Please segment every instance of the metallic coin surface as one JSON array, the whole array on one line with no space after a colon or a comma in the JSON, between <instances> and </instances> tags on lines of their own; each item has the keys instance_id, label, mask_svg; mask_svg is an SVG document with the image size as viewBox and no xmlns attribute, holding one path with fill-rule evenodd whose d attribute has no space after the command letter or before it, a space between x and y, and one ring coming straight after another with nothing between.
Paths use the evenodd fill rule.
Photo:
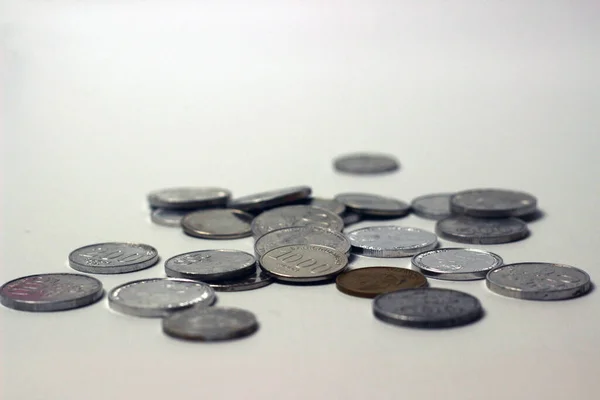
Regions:
<instances>
[{"instance_id":1,"label":"metallic coin surface","mask_svg":"<svg viewBox=\"0 0 600 400\"><path fill-rule=\"evenodd\" d=\"M213 209L209 210L198 211L188 214L182 219L181 223L184 233L196 237L210 239L232 239L248 237L252 235L251 224L254 217L244 211L232 209Z\"/></svg>"},{"instance_id":2,"label":"metallic coin surface","mask_svg":"<svg viewBox=\"0 0 600 400\"><path fill-rule=\"evenodd\" d=\"M438 279L459 281L484 279L490 270L503 264L502 258L496 254L486 251L477 249L455 248L443 248L425 252L415 255L412 259L412 266L425 275L432 278Z\"/></svg>"},{"instance_id":3,"label":"metallic coin surface","mask_svg":"<svg viewBox=\"0 0 600 400\"><path fill-rule=\"evenodd\" d=\"M486 280L487 287L491 290L502 295L515 298L529 300L564 300L581 296L589 292L591 288L590 276L582 270L567 265L536 262L528 262L526 263L517 263L505 265L494 269L488 273Z\"/></svg>"},{"instance_id":4,"label":"metallic coin surface","mask_svg":"<svg viewBox=\"0 0 600 400\"><path fill-rule=\"evenodd\" d=\"M230 202L229 207L247 211L250 210L255 210L266 209L291 203L308 198L312 192L311 188L307 186L296 186L298 187L293 187L270 191L246 196L235 199Z\"/></svg>"},{"instance_id":5,"label":"metallic coin surface","mask_svg":"<svg viewBox=\"0 0 600 400\"><path fill-rule=\"evenodd\" d=\"M338 215L342 215L346 208L344 204L334 199L314 198L314 197L307 200L306 204L315 207L321 208L329 211L333 213Z\"/></svg>"},{"instance_id":6,"label":"metallic coin surface","mask_svg":"<svg viewBox=\"0 0 600 400\"><path fill-rule=\"evenodd\" d=\"M477 244L497 244L513 242L520 240L528 236L529 232L527 225L521 220L514 218L483 219L463 216L452 216L436 222L436 233L441 237L448 240L462 243Z\"/></svg>"},{"instance_id":7,"label":"metallic coin surface","mask_svg":"<svg viewBox=\"0 0 600 400\"><path fill-rule=\"evenodd\" d=\"M476 189L455 193L450 200L452 212L474 217L489 218L517 217L531 214L537 210L537 199L533 196L527 193L498 189Z\"/></svg>"},{"instance_id":8,"label":"metallic coin surface","mask_svg":"<svg viewBox=\"0 0 600 400\"><path fill-rule=\"evenodd\" d=\"M298 227L283 228L272 231L258 238L255 243L255 254L259 257L271 250L286 245L299 245L314 244L329 247L347 254L350 250L350 243L344 234L339 232L317 226L296 226Z\"/></svg>"},{"instance_id":9,"label":"metallic coin surface","mask_svg":"<svg viewBox=\"0 0 600 400\"><path fill-rule=\"evenodd\" d=\"M254 272L247 276L233 280L224 280L216 282L211 282L207 283L216 291L225 292L233 292L253 290L264 287L273 283L273 279L259 267L256 267Z\"/></svg>"},{"instance_id":10,"label":"metallic coin surface","mask_svg":"<svg viewBox=\"0 0 600 400\"><path fill-rule=\"evenodd\" d=\"M125 314L143 317L165 317L173 312L194 306L209 306L213 304L216 298L214 291L210 286L204 283L190 280L169 278L154 278L132 281L116 287L109 292L108 299L109 305L112 309Z\"/></svg>"},{"instance_id":11,"label":"metallic coin surface","mask_svg":"<svg viewBox=\"0 0 600 400\"><path fill-rule=\"evenodd\" d=\"M336 279L336 286L339 291L353 296L369 298L373 298L380 294L408 288L415 288L427 286L427 279L423 274L409 269L393 267L369 267L350 270L338 275Z\"/></svg>"},{"instance_id":12,"label":"metallic coin surface","mask_svg":"<svg viewBox=\"0 0 600 400\"><path fill-rule=\"evenodd\" d=\"M120 242L108 242L89 245L77 249L71 252L69 256L69 266L78 271L97 274L115 274L133 272L148 268L156 264L159 258L157 250L153 247L145 244Z\"/></svg>"},{"instance_id":13,"label":"metallic coin surface","mask_svg":"<svg viewBox=\"0 0 600 400\"><path fill-rule=\"evenodd\" d=\"M328 280L334 277L345 269L348 261L347 256L343 253L325 246L313 245L287 245L269 251L260 258L260 266L275 279L284 281L295 282L314 282Z\"/></svg>"},{"instance_id":14,"label":"metallic coin surface","mask_svg":"<svg viewBox=\"0 0 600 400\"><path fill-rule=\"evenodd\" d=\"M341 231L344 226L343 220L338 215L326 210L320 208L304 205L289 206L281 207L266 211L256 217L252 222L252 232L256 238L274 230L284 228L296 226L318 226L332 230Z\"/></svg>"},{"instance_id":15,"label":"metallic coin surface","mask_svg":"<svg viewBox=\"0 0 600 400\"><path fill-rule=\"evenodd\" d=\"M89 305L100 299L104 293L102 283L95 278L81 274L67 273L54 273L27 276L11 280L0 287L0 303L9 308L23 311L42 312L59 311L73 309Z\"/></svg>"},{"instance_id":16,"label":"metallic coin surface","mask_svg":"<svg viewBox=\"0 0 600 400\"><path fill-rule=\"evenodd\" d=\"M155 208L151 213L151 221L156 224L163 226L172 227L181 227L181 221L185 215L191 212L190 210L179 210L173 209Z\"/></svg>"},{"instance_id":17,"label":"metallic coin surface","mask_svg":"<svg viewBox=\"0 0 600 400\"><path fill-rule=\"evenodd\" d=\"M463 292L448 289L434 288L405 289L379 295L373 300L373 310L375 317L385 322L397 325L422 328L442 328L458 326L468 324L477 320L483 315L483 309L478 299L471 295Z\"/></svg>"},{"instance_id":18,"label":"metallic coin surface","mask_svg":"<svg viewBox=\"0 0 600 400\"><path fill-rule=\"evenodd\" d=\"M355 153L338 157L334 161L334 167L337 171L352 174L376 174L394 171L398 169L399 165L395 157L390 155L374 153Z\"/></svg>"},{"instance_id":19,"label":"metallic coin surface","mask_svg":"<svg viewBox=\"0 0 600 400\"><path fill-rule=\"evenodd\" d=\"M163 331L168 335L174 337L188 340L207 341L217 341L237 339L248 336L257 331L259 324L254 314L248 311L236 308L224 307L194 308L175 313L163 319L162 323Z\"/></svg>"},{"instance_id":20,"label":"metallic coin surface","mask_svg":"<svg viewBox=\"0 0 600 400\"><path fill-rule=\"evenodd\" d=\"M362 220L362 216L360 214L350 211L346 210L341 216L342 219L344 223L344 226L348 226L359 222Z\"/></svg>"},{"instance_id":21,"label":"metallic coin surface","mask_svg":"<svg viewBox=\"0 0 600 400\"><path fill-rule=\"evenodd\" d=\"M410 207L407 203L397 200L381 196L361 193L343 193L336 196L335 199L344 204L349 210L366 216L387 217L399 217L407 215L410 211Z\"/></svg>"},{"instance_id":22,"label":"metallic coin surface","mask_svg":"<svg viewBox=\"0 0 600 400\"><path fill-rule=\"evenodd\" d=\"M451 216L450 203L451 193L441 193L439 194L433 194L421 196L416 198L412 201L411 206L413 213L423 218L438 220Z\"/></svg>"},{"instance_id":23,"label":"metallic coin surface","mask_svg":"<svg viewBox=\"0 0 600 400\"><path fill-rule=\"evenodd\" d=\"M154 191L148 194L147 198L149 203L152 207L174 209L196 209L210 207L225 207L231 195L229 191L221 188L203 187L179 187L177 188L170 188Z\"/></svg>"},{"instance_id":24,"label":"metallic coin surface","mask_svg":"<svg viewBox=\"0 0 600 400\"><path fill-rule=\"evenodd\" d=\"M171 277L205 281L206 282L240 278L252 274L256 268L256 261L253 255L242 251L234 250L204 250L185 253L172 257L165 262L165 271L167 276Z\"/></svg>"},{"instance_id":25,"label":"metallic coin surface","mask_svg":"<svg viewBox=\"0 0 600 400\"><path fill-rule=\"evenodd\" d=\"M355 230L350 232L346 235L350 241L354 252L367 256L384 258L412 256L421 252L433 249L438 245L437 235L420 229L414 228L395 226L373 226Z\"/></svg>"}]
</instances>

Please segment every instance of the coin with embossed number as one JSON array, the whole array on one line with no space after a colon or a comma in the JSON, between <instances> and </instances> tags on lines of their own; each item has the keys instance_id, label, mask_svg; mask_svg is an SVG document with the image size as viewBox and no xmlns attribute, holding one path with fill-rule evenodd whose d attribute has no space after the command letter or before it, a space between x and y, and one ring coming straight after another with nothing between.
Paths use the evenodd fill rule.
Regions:
<instances>
[{"instance_id":1,"label":"coin with embossed number","mask_svg":"<svg viewBox=\"0 0 600 400\"><path fill-rule=\"evenodd\" d=\"M347 271L337 276L336 281L336 288L342 292L353 296L369 298L373 298L380 294L394 291L402 289L423 287L427 285L427 279L423 274L409 269L393 267L367 267Z\"/></svg>"},{"instance_id":2,"label":"coin with embossed number","mask_svg":"<svg viewBox=\"0 0 600 400\"><path fill-rule=\"evenodd\" d=\"M337 195L335 199L345 204L348 209L355 212L366 216L383 217L401 217L407 215L410 211L410 206L406 203L398 200L377 195L358 193L343 193Z\"/></svg>"},{"instance_id":3,"label":"coin with embossed number","mask_svg":"<svg viewBox=\"0 0 600 400\"><path fill-rule=\"evenodd\" d=\"M400 167L395 157L386 154L370 153L354 153L338 157L334 161L334 168L338 171L353 174L376 174L395 171Z\"/></svg>"},{"instance_id":4,"label":"coin with embossed number","mask_svg":"<svg viewBox=\"0 0 600 400\"><path fill-rule=\"evenodd\" d=\"M217 282L207 282L215 291L226 292L233 292L253 290L264 287L273 283L273 279L259 267L256 267L254 272L247 276L241 278L229 280L221 280Z\"/></svg>"},{"instance_id":5,"label":"coin with embossed number","mask_svg":"<svg viewBox=\"0 0 600 400\"><path fill-rule=\"evenodd\" d=\"M487 219L475 218L464 216L452 216L436 222L436 233L441 237L448 240L462 243L479 244L498 244L512 242L520 240L528 236L529 232L526 224L521 220L514 218L503 218Z\"/></svg>"},{"instance_id":6,"label":"coin with embossed number","mask_svg":"<svg viewBox=\"0 0 600 400\"><path fill-rule=\"evenodd\" d=\"M168 335L174 337L188 340L209 341L217 341L237 339L248 336L257 331L259 324L254 314L248 311L236 308L224 307L194 308L175 313L163 319L162 323L163 331Z\"/></svg>"},{"instance_id":7,"label":"coin with embossed number","mask_svg":"<svg viewBox=\"0 0 600 400\"><path fill-rule=\"evenodd\" d=\"M281 207L266 211L256 217L252 222L252 231L255 237L259 237L267 233L277 229L298 226L318 226L338 231L342 230L344 226L343 220L338 215L324 209L305 205L288 206Z\"/></svg>"},{"instance_id":8,"label":"coin with embossed number","mask_svg":"<svg viewBox=\"0 0 600 400\"><path fill-rule=\"evenodd\" d=\"M181 221L185 215L191 212L190 210L183 210L171 209L157 208L151 211L151 221L156 224L169 227L181 227Z\"/></svg>"},{"instance_id":9,"label":"coin with embossed number","mask_svg":"<svg viewBox=\"0 0 600 400\"><path fill-rule=\"evenodd\" d=\"M179 187L177 188L171 188L154 191L148 194L148 202L153 207L173 209L197 209L211 207L224 207L232 194L228 190L220 188L190 187Z\"/></svg>"},{"instance_id":10,"label":"coin with embossed number","mask_svg":"<svg viewBox=\"0 0 600 400\"><path fill-rule=\"evenodd\" d=\"M358 229L346 234L355 252L366 256L387 258L412 256L424 251L430 250L436 247L438 243L437 236L434 234L417 228L413 228L396 226L374 226Z\"/></svg>"},{"instance_id":11,"label":"coin with embossed number","mask_svg":"<svg viewBox=\"0 0 600 400\"><path fill-rule=\"evenodd\" d=\"M229 207L247 211L262 210L291 203L308 198L312 191L310 187L306 186L297 186L288 188L275 190L246 196L235 199L230 202Z\"/></svg>"},{"instance_id":12,"label":"coin with embossed number","mask_svg":"<svg viewBox=\"0 0 600 400\"><path fill-rule=\"evenodd\" d=\"M413 213L423 218L438 220L451 216L450 203L451 193L441 193L439 194L433 194L421 196L416 198L412 201L411 206Z\"/></svg>"},{"instance_id":13,"label":"coin with embossed number","mask_svg":"<svg viewBox=\"0 0 600 400\"><path fill-rule=\"evenodd\" d=\"M193 212L187 215L183 218L181 223L184 233L191 236L209 239L233 239L251 236L251 223L253 216L241 210L227 209L213 209Z\"/></svg>"},{"instance_id":14,"label":"coin with embossed number","mask_svg":"<svg viewBox=\"0 0 600 400\"><path fill-rule=\"evenodd\" d=\"M85 246L77 249L70 253L69 258L69 266L78 271L97 274L115 274L133 272L148 268L156 264L159 258L157 250L153 247L145 244L118 242L109 242Z\"/></svg>"},{"instance_id":15,"label":"coin with embossed number","mask_svg":"<svg viewBox=\"0 0 600 400\"><path fill-rule=\"evenodd\" d=\"M204 250L185 253L172 257L165 262L165 271L167 276L172 277L205 281L206 282L240 278L248 275L255 271L256 265L256 259L250 254L242 251L234 250L221 250Z\"/></svg>"},{"instance_id":16,"label":"coin with embossed number","mask_svg":"<svg viewBox=\"0 0 600 400\"><path fill-rule=\"evenodd\" d=\"M490 270L503 264L502 258L496 254L486 251L477 249L457 248L443 248L425 252L415 255L412 259L412 266L425 275L432 278L446 280L455 280L455 281L484 279Z\"/></svg>"},{"instance_id":17,"label":"coin with embossed number","mask_svg":"<svg viewBox=\"0 0 600 400\"><path fill-rule=\"evenodd\" d=\"M537 199L533 196L527 193L500 189L475 189L456 193L450 200L452 212L474 217L491 218L518 217L531 214L537 210Z\"/></svg>"},{"instance_id":18,"label":"coin with embossed number","mask_svg":"<svg viewBox=\"0 0 600 400\"><path fill-rule=\"evenodd\" d=\"M314 244L321 245L335 249L343 253L349 253L351 245L346 236L339 232L317 226L297 226L295 227L283 228L272 231L256 239L255 246L255 252L258 257L275 248L287 245L297 245Z\"/></svg>"}]
</instances>

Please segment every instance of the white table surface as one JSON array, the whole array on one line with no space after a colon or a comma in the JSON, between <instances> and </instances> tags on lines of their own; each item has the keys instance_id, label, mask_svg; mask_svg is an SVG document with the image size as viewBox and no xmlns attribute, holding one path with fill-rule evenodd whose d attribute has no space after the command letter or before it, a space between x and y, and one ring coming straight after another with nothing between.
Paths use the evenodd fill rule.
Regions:
<instances>
[{"instance_id":1,"label":"white table surface","mask_svg":"<svg viewBox=\"0 0 600 400\"><path fill-rule=\"evenodd\" d=\"M137 241L155 245L163 259L195 249L230 248L252 251L252 239L213 242L186 237L181 231L151 224L145 202L148 190L179 185L225 186L238 195L299 184L312 185L315 195L328 197L344 191L376 192L409 201L418 195L477 187L503 187L535 193L546 217L530 225L532 237L517 243L481 247L500 253L506 262L545 261L575 265L600 280L599 250L600 54L600 7L596 1L112 1L18 1L1 1L2 157L1 282L33 273L68 272L67 254L79 246L104 241ZM219 294L219 304L249 309L260 318L261 331L246 340L219 344L185 343L163 336L159 320L129 317L109 311L105 300L89 307L62 313L25 313L0 307L0 396L1 400L190 399L594 399L600 391L600 304L598 291L576 300L560 302L518 301L489 292L482 281L459 283L430 280L432 286L459 289L479 297L487 313L483 321L458 329L423 331L386 325L372 317L370 301L341 294L333 286L303 287L276 285L255 291ZM393 152L403 163L399 173L377 177L343 176L332 171L333 156L359 150ZM107 290L128 280L165 275L161 264L142 272L100 277ZM353 265L409 265L409 259L359 258ZM433 230L434 223L412 215L395 223Z\"/></svg>"}]
</instances>

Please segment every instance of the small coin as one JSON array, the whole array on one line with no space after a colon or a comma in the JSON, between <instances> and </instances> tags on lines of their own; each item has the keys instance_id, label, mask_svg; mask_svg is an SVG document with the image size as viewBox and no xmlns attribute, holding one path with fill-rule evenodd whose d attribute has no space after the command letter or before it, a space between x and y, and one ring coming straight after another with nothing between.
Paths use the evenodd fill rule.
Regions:
<instances>
[{"instance_id":1,"label":"small coin","mask_svg":"<svg viewBox=\"0 0 600 400\"><path fill-rule=\"evenodd\" d=\"M374 153L355 153L339 157L334 160L334 168L338 171L353 174L376 174L394 171L398 169L399 165L395 157L390 155Z\"/></svg>"},{"instance_id":2,"label":"small coin","mask_svg":"<svg viewBox=\"0 0 600 400\"><path fill-rule=\"evenodd\" d=\"M191 236L209 239L232 239L248 237L252 235L251 224L253 216L241 210L229 209L213 209L193 212L187 215L182 219L181 224L184 232Z\"/></svg>"},{"instance_id":3,"label":"small coin","mask_svg":"<svg viewBox=\"0 0 600 400\"><path fill-rule=\"evenodd\" d=\"M175 313L163 319L162 324L164 332L168 335L174 337L188 340L207 341L217 341L237 339L248 336L257 331L259 324L254 314L248 311L236 308L222 307L211 307L209 308L194 308Z\"/></svg>"},{"instance_id":4,"label":"small coin","mask_svg":"<svg viewBox=\"0 0 600 400\"><path fill-rule=\"evenodd\" d=\"M430 250L436 247L438 243L436 235L420 229L414 228L395 226L373 226L355 230L347 234L353 249L358 254L373 257L389 258L396 257L405 257L414 255L424 251Z\"/></svg>"},{"instance_id":5,"label":"small coin","mask_svg":"<svg viewBox=\"0 0 600 400\"><path fill-rule=\"evenodd\" d=\"M255 254L259 257L271 250L286 245L299 245L314 244L329 247L344 253L349 253L351 245L346 236L339 232L317 226L296 226L298 227L283 228L272 231L258 238L255 243Z\"/></svg>"},{"instance_id":6,"label":"small coin","mask_svg":"<svg viewBox=\"0 0 600 400\"><path fill-rule=\"evenodd\" d=\"M487 288L501 295L515 298L529 300L564 300L582 296L589 292L591 288L590 276L582 270L571 266L559 264L536 262L510 264L498 267L489 272L486 279Z\"/></svg>"},{"instance_id":7,"label":"small coin","mask_svg":"<svg viewBox=\"0 0 600 400\"><path fill-rule=\"evenodd\" d=\"M315 198L311 198L307 200L306 204L315 207L321 208L329 211L333 213L338 215L342 215L346 208L344 204L334 199Z\"/></svg>"},{"instance_id":8,"label":"small coin","mask_svg":"<svg viewBox=\"0 0 600 400\"><path fill-rule=\"evenodd\" d=\"M334 249L328 247L317 245L287 245L269 251L260 258L260 266L271 275L274 279L292 282L314 282L328 280L334 277L346 268L348 260L345 254Z\"/></svg>"},{"instance_id":9,"label":"small coin","mask_svg":"<svg viewBox=\"0 0 600 400\"><path fill-rule=\"evenodd\" d=\"M450 203L451 193L441 193L439 194L433 194L421 196L416 198L412 201L411 206L413 213L423 218L438 220L451 216Z\"/></svg>"},{"instance_id":10,"label":"small coin","mask_svg":"<svg viewBox=\"0 0 600 400\"><path fill-rule=\"evenodd\" d=\"M162 226L173 227L181 227L181 221L185 215L191 212L190 210L179 210L173 209L155 208L151 213L151 218L152 222Z\"/></svg>"},{"instance_id":11,"label":"small coin","mask_svg":"<svg viewBox=\"0 0 600 400\"><path fill-rule=\"evenodd\" d=\"M235 199L230 202L229 207L247 211L252 210L258 210L271 208L295 202L309 197L312 191L310 187L306 186L297 186L288 188L270 191L246 196Z\"/></svg>"},{"instance_id":12,"label":"small coin","mask_svg":"<svg viewBox=\"0 0 600 400\"><path fill-rule=\"evenodd\" d=\"M400 289L415 288L422 287L427 285L427 280L425 276L418 272L403 268L389 267L368 267L347 271L337 276L336 281L336 288L342 292L353 296L369 298L373 298L380 294L395 291Z\"/></svg>"},{"instance_id":13,"label":"small coin","mask_svg":"<svg viewBox=\"0 0 600 400\"><path fill-rule=\"evenodd\" d=\"M410 207L407 203L397 200L381 196L361 193L344 193L336 196L335 199L345 204L348 209L355 212L366 216L385 217L399 217L407 215L410 211Z\"/></svg>"},{"instance_id":14,"label":"small coin","mask_svg":"<svg viewBox=\"0 0 600 400\"><path fill-rule=\"evenodd\" d=\"M433 288L404 289L379 295L374 299L373 310L375 317L385 322L397 325L422 328L442 328L458 326L468 324L477 320L483 315L483 309L478 299L469 294L449 289Z\"/></svg>"},{"instance_id":15,"label":"small coin","mask_svg":"<svg viewBox=\"0 0 600 400\"><path fill-rule=\"evenodd\" d=\"M154 278L132 281L116 287L109 292L108 301L111 308L119 312L130 315L144 317L164 317L174 312L194 306L209 306L213 304L216 298L214 291L210 286L202 282L182 279L166 278Z\"/></svg>"},{"instance_id":16,"label":"small coin","mask_svg":"<svg viewBox=\"0 0 600 400\"><path fill-rule=\"evenodd\" d=\"M69 310L89 305L100 299L104 293L102 283L95 278L86 275L71 273L53 273L51 274L40 274L23 277L9 281L0 287L0 303L9 308L22 311L43 312Z\"/></svg>"},{"instance_id":17,"label":"small coin","mask_svg":"<svg viewBox=\"0 0 600 400\"><path fill-rule=\"evenodd\" d=\"M108 242L89 245L77 249L71 252L69 256L69 263L70 267L78 271L97 274L115 274L133 272L148 268L156 264L159 258L157 250L153 247L145 244L120 242Z\"/></svg>"},{"instance_id":18,"label":"small coin","mask_svg":"<svg viewBox=\"0 0 600 400\"><path fill-rule=\"evenodd\" d=\"M230 191L220 188L186 187L179 187L177 188L170 188L154 191L148 194L147 198L150 206L159 208L176 209L197 209L211 207L225 207L231 195Z\"/></svg>"},{"instance_id":19,"label":"small coin","mask_svg":"<svg viewBox=\"0 0 600 400\"><path fill-rule=\"evenodd\" d=\"M360 214L350 211L346 210L341 216L342 219L345 227L359 222L362 220L362 216Z\"/></svg>"},{"instance_id":20,"label":"small coin","mask_svg":"<svg viewBox=\"0 0 600 400\"><path fill-rule=\"evenodd\" d=\"M503 264L502 258L496 254L486 251L477 249L455 248L443 248L429 251L415 255L412 259L412 265L423 274L429 277L437 279L459 281L484 279L490 270Z\"/></svg>"},{"instance_id":21,"label":"small coin","mask_svg":"<svg viewBox=\"0 0 600 400\"><path fill-rule=\"evenodd\" d=\"M450 200L452 212L474 217L489 218L518 217L530 214L537 210L537 199L528 193L498 189L476 189L456 193Z\"/></svg>"},{"instance_id":22,"label":"small coin","mask_svg":"<svg viewBox=\"0 0 600 400\"><path fill-rule=\"evenodd\" d=\"M514 218L482 219L464 216L452 216L436 222L436 233L441 237L448 240L462 243L477 244L498 244L512 242L520 240L528 236L529 232L526 224L521 220Z\"/></svg>"},{"instance_id":23,"label":"small coin","mask_svg":"<svg viewBox=\"0 0 600 400\"><path fill-rule=\"evenodd\" d=\"M181 254L168 259L165 263L165 271L167 276L172 277L204 281L207 282L241 278L250 274L256 269L256 259L250 254L242 251L234 250L202 250Z\"/></svg>"},{"instance_id":24,"label":"small coin","mask_svg":"<svg viewBox=\"0 0 600 400\"><path fill-rule=\"evenodd\" d=\"M273 283L273 279L260 268L256 267L254 272L248 276L233 280L225 280L217 282L209 282L209 284L215 291L228 292L232 292L252 290L264 287Z\"/></svg>"},{"instance_id":25,"label":"small coin","mask_svg":"<svg viewBox=\"0 0 600 400\"><path fill-rule=\"evenodd\" d=\"M252 221L252 231L255 237L259 237L267 233L277 229L296 226L318 226L338 231L342 230L344 226L342 219L336 214L320 208L304 205L295 205L276 208L262 213Z\"/></svg>"}]
</instances>

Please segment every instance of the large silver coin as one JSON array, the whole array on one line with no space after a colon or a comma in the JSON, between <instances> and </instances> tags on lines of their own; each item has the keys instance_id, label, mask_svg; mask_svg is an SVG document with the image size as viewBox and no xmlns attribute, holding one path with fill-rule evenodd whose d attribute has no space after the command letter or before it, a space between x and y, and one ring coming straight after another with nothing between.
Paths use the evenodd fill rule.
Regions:
<instances>
[{"instance_id":1,"label":"large silver coin","mask_svg":"<svg viewBox=\"0 0 600 400\"><path fill-rule=\"evenodd\" d=\"M232 280L224 280L216 282L209 282L209 284L215 291L226 292L233 292L253 290L264 287L273 283L273 279L259 267L256 267L254 272L248 276Z\"/></svg>"},{"instance_id":2,"label":"large silver coin","mask_svg":"<svg viewBox=\"0 0 600 400\"><path fill-rule=\"evenodd\" d=\"M65 273L55 273L51 274L41 274L28 276L9 281L0 287L0 302L5 306L17 310L38 312L59 311L73 309L89 305L100 299L104 293L102 283L95 278L81 274Z\"/></svg>"},{"instance_id":3,"label":"large silver coin","mask_svg":"<svg viewBox=\"0 0 600 400\"><path fill-rule=\"evenodd\" d=\"M437 279L458 281L484 279L490 270L502 265L503 261L501 257L493 253L487 251L475 249L455 248L444 248L425 252L415 255L412 259L412 265L423 274L429 277Z\"/></svg>"},{"instance_id":4,"label":"large silver coin","mask_svg":"<svg viewBox=\"0 0 600 400\"><path fill-rule=\"evenodd\" d=\"M581 296L589 292L591 288L590 276L580 269L566 265L549 263L528 262L510 264L499 267L489 272L486 279L487 288L501 295L515 298L529 300L563 300Z\"/></svg>"},{"instance_id":5,"label":"large silver coin","mask_svg":"<svg viewBox=\"0 0 600 400\"><path fill-rule=\"evenodd\" d=\"M338 215L342 215L346 208L344 204L334 199L315 198L311 198L307 200L306 204L311 206L320 208L325 209L333 213Z\"/></svg>"},{"instance_id":6,"label":"large silver coin","mask_svg":"<svg viewBox=\"0 0 600 400\"><path fill-rule=\"evenodd\" d=\"M242 251L234 250L202 250L182 254L172 257L165 262L165 271L167 276L172 277L205 281L206 282L240 278L250 274L255 271L256 265L256 259L250 254Z\"/></svg>"},{"instance_id":7,"label":"large silver coin","mask_svg":"<svg viewBox=\"0 0 600 400\"><path fill-rule=\"evenodd\" d=\"M229 207L247 211L250 210L257 210L266 209L291 203L308 198L312 191L310 187L306 186L299 186L265 192L246 196L235 199L230 202Z\"/></svg>"},{"instance_id":8,"label":"large silver coin","mask_svg":"<svg viewBox=\"0 0 600 400\"><path fill-rule=\"evenodd\" d=\"M170 188L154 191L148 194L147 198L149 203L152 207L174 209L197 209L211 207L224 207L232 194L227 190L221 188L187 187L179 187L177 188Z\"/></svg>"},{"instance_id":9,"label":"large silver coin","mask_svg":"<svg viewBox=\"0 0 600 400\"><path fill-rule=\"evenodd\" d=\"M537 210L537 199L533 196L527 193L498 189L475 189L457 193L453 195L450 202L452 211L454 213L477 217L490 218L517 217L531 214Z\"/></svg>"},{"instance_id":10,"label":"large silver coin","mask_svg":"<svg viewBox=\"0 0 600 400\"><path fill-rule=\"evenodd\" d=\"M214 290L207 284L197 281L169 278L155 278L138 280L126 283L111 290L108 297L109 307L124 314L143 317L164 317L174 312L194 306L209 306L213 304L216 298Z\"/></svg>"},{"instance_id":11,"label":"large silver coin","mask_svg":"<svg viewBox=\"0 0 600 400\"><path fill-rule=\"evenodd\" d=\"M389 172L397 170L399 167L397 160L391 155L372 153L355 153L339 157L334 160L334 168L338 171L353 174L375 174Z\"/></svg>"},{"instance_id":12,"label":"large silver coin","mask_svg":"<svg viewBox=\"0 0 600 400\"><path fill-rule=\"evenodd\" d=\"M256 240L254 248L257 256L259 257L271 250L286 245L299 245L314 244L321 245L335 249L343 253L349 253L351 245L346 236L339 232L316 226L301 226L297 227L281 228L270 232L260 237Z\"/></svg>"},{"instance_id":13,"label":"large silver coin","mask_svg":"<svg viewBox=\"0 0 600 400\"><path fill-rule=\"evenodd\" d=\"M181 210L169 209L157 208L151 211L151 221L156 224L169 227L181 227L181 222L184 216L191 212L190 210Z\"/></svg>"},{"instance_id":14,"label":"large silver coin","mask_svg":"<svg viewBox=\"0 0 600 400\"><path fill-rule=\"evenodd\" d=\"M342 230L344 226L343 220L337 215L329 211L315 207L303 205L288 206L281 207L266 211L256 217L252 222L252 232L256 238L274 230L288 227L299 226L318 226L338 231Z\"/></svg>"},{"instance_id":15,"label":"large silver coin","mask_svg":"<svg viewBox=\"0 0 600 400\"><path fill-rule=\"evenodd\" d=\"M248 237L252 235L251 224L253 216L241 210L227 209L213 209L193 212L185 216L182 220L181 224L184 232L191 236L209 239L232 239Z\"/></svg>"},{"instance_id":16,"label":"large silver coin","mask_svg":"<svg viewBox=\"0 0 600 400\"><path fill-rule=\"evenodd\" d=\"M414 228L395 226L373 226L355 230L346 234L354 251L358 254L373 257L390 258L411 256L434 248L438 245L437 235L420 229Z\"/></svg>"},{"instance_id":17,"label":"large silver coin","mask_svg":"<svg viewBox=\"0 0 600 400\"><path fill-rule=\"evenodd\" d=\"M335 199L345 204L348 209L355 212L366 216L385 217L399 217L407 215L410 211L410 207L407 203L397 200L381 196L361 193L344 193L336 196Z\"/></svg>"},{"instance_id":18,"label":"large silver coin","mask_svg":"<svg viewBox=\"0 0 600 400\"><path fill-rule=\"evenodd\" d=\"M416 198L412 201L411 206L413 213L423 218L438 220L451 216L450 203L451 193L441 193L439 194L434 194L421 196Z\"/></svg>"},{"instance_id":19,"label":"large silver coin","mask_svg":"<svg viewBox=\"0 0 600 400\"><path fill-rule=\"evenodd\" d=\"M345 269L348 261L347 256L343 253L328 247L316 245L287 245L269 251L260 258L260 266L276 279L284 281L295 282L312 282L328 280L333 278Z\"/></svg>"},{"instance_id":20,"label":"large silver coin","mask_svg":"<svg viewBox=\"0 0 600 400\"><path fill-rule=\"evenodd\" d=\"M498 244L511 242L520 240L528 236L529 232L526 224L521 220L514 218L482 219L463 216L452 216L436 222L436 233L441 237L448 240L462 243L477 244Z\"/></svg>"},{"instance_id":21,"label":"large silver coin","mask_svg":"<svg viewBox=\"0 0 600 400\"><path fill-rule=\"evenodd\" d=\"M174 337L188 340L209 341L218 341L236 339L248 336L257 331L259 324L254 314L248 311L236 308L222 307L212 307L200 309L195 308L175 313L162 320L163 331L168 335Z\"/></svg>"},{"instance_id":22,"label":"large silver coin","mask_svg":"<svg viewBox=\"0 0 600 400\"><path fill-rule=\"evenodd\" d=\"M109 242L85 246L77 249L70 253L69 258L69 263L70 267L78 271L97 274L115 274L133 272L148 268L156 264L159 258L157 250L153 247L145 244L136 243L114 242Z\"/></svg>"},{"instance_id":23,"label":"large silver coin","mask_svg":"<svg viewBox=\"0 0 600 400\"><path fill-rule=\"evenodd\" d=\"M380 295L373 300L373 310L375 317L385 322L397 325L422 328L443 328L464 325L475 321L482 317L483 311L481 304L478 299L469 294L449 289L433 288L418 288L414 289L405 289Z\"/></svg>"}]
</instances>

